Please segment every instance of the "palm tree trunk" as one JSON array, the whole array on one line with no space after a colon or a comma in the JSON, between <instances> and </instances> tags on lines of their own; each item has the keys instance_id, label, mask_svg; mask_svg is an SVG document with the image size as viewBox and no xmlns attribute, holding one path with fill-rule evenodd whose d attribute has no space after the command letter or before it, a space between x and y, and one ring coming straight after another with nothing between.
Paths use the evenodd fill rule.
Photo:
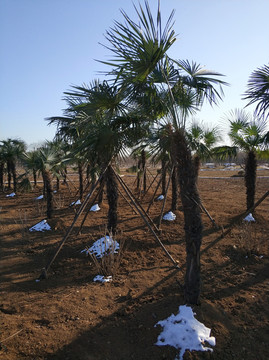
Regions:
<instances>
[{"instance_id":1,"label":"palm tree trunk","mask_svg":"<svg viewBox=\"0 0 269 360\"><path fill-rule=\"evenodd\" d=\"M53 194L51 177L50 172L47 170L43 170L42 175L43 175L43 179L46 190L47 206L47 218L50 219L52 218L53 208Z\"/></svg>"},{"instance_id":2,"label":"palm tree trunk","mask_svg":"<svg viewBox=\"0 0 269 360\"><path fill-rule=\"evenodd\" d=\"M33 170L33 173L34 187L38 186L37 185L37 175L36 170Z\"/></svg>"},{"instance_id":3,"label":"palm tree trunk","mask_svg":"<svg viewBox=\"0 0 269 360\"><path fill-rule=\"evenodd\" d=\"M177 167L176 164L173 170L172 177L171 182L172 180L172 201L171 210L173 211L177 210L178 191L178 186L177 171Z\"/></svg>"},{"instance_id":4,"label":"palm tree trunk","mask_svg":"<svg viewBox=\"0 0 269 360\"><path fill-rule=\"evenodd\" d=\"M252 150L248 152L246 161L245 172L245 179L246 193L247 197L246 200L247 206L247 210L253 207L255 199L256 179L257 161L255 152Z\"/></svg>"},{"instance_id":5,"label":"palm tree trunk","mask_svg":"<svg viewBox=\"0 0 269 360\"><path fill-rule=\"evenodd\" d=\"M181 195L181 199L184 213L184 222L186 249L186 264L185 285L184 294L186 303L191 304L198 304L200 295L200 250L202 239L202 230L203 228L199 205L200 201L199 195L196 184L196 178L190 150L188 147L183 130L176 130L174 137L174 142L175 154L178 164L178 177Z\"/></svg>"},{"instance_id":6,"label":"palm tree trunk","mask_svg":"<svg viewBox=\"0 0 269 360\"><path fill-rule=\"evenodd\" d=\"M200 157L197 155L196 154L193 158L193 162L195 173L195 177L197 181L198 177L200 166Z\"/></svg>"},{"instance_id":7,"label":"palm tree trunk","mask_svg":"<svg viewBox=\"0 0 269 360\"><path fill-rule=\"evenodd\" d=\"M166 189L166 163L165 159L162 159L161 162L161 169L162 185L162 193L164 196Z\"/></svg>"},{"instance_id":8,"label":"palm tree trunk","mask_svg":"<svg viewBox=\"0 0 269 360\"><path fill-rule=\"evenodd\" d=\"M145 194L147 186L146 171L146 154L144 148L141 152L141 162L143 173L143 190Z\"/></svg>"},{"instance_id":9,"label":"palm tree trunk","mask_svg":"<svg viewBox=\"0 0 269 360\"><path fill-rule=\"evenodd\" d=\"M79 181L79 186L80 198L82 201L83 193L83 168L81 163L78 164Z\"/></svg>"},{"instance_id":10,"label":"palm tree trunk","mask_svg":"<svg viewBox=\"0 0 269 360\"><path fill-rule=\"evenodd\" d=\"M4 188L4 163L1 162L0 165L0 189L3 190Z\"/></svg>"},{"instance_id":11,"label":"palm tree trunk","mask_svg":"<svg viewBox=\"0 0 269 360\"><path fill-rule=\"evenodd\" d=\"M7 167L8 183L8 189L12 188L11 187L11 178L12 180L11 171L11 163L8 159L7 163Z\"/></svg>"},{"instance_id":12,"label":"palm tree trunk","mask_svg":"<svg viewBox=\"0 0 269 360\"><path fill-rule=\"evenodd\" d=\"M112 167L109 165L106 172L106 180L107 194L107 198L109 206L108 217L108 231L113 233L111 234L115 234L117 226L117 215L118 193L118 185L117 180L113 171Z\"/></svg>"},{"instance_id":13,"label":"palm tree trunk","mask_svg":"<svg viewBox=\"0 0 269 360\"><path fill-rule=\"evenodd\" d=\"M16 170L16 166L15 162L11 161L10 164L10 168L12 176L13 182L13 189L16 194L17 188L17 181Z\"/></svg>"}]
</instances>

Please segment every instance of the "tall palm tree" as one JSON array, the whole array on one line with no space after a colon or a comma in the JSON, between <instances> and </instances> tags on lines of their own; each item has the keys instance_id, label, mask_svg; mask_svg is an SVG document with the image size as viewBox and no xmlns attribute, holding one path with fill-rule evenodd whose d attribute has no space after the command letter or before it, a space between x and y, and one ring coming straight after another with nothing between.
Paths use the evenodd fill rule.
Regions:
<instances>
[{"instance_id":1,"label":"tall palm tree","mask_svg":"<svg viewBox=\"0 0 269 360\"><path fill-rule=\"evenodd\" d=\"M180 165L178 169L179 182L185 220L185 234L187 257L187 263L185 281L185 302L193 304L199 302L200 286L200 261L199 257L202 235L202 224L199 206L199 196L195 182L192 181L194 173L190 150L186 141L185 132L185 126L188 114L193 110L194 99L198 109L206 98L212 104L222 97L221 85L225 83L218 79L218 73L207 71L197 64L186 61L176 61L169 58L167 52L176 40L172 21L174 13L173 10L165 26L162 27L160 3L157 12L156 23L153 18L148 2L145 1L145 12L141 5L139 9L135 8L138 16L139 23L134 22L123 10L122 13L126 24L115 22L115 27L106 32L106 38L110 45L106 47L111 50L115 57L111 61L103 62L113 67L109 74L115 77L116 82L128 90L128 96L125 100L131 102L138 97L145 111L155 116L154 120L159 118L155 110L154 103L161 105L160 112L165 113L169 116L175 129L174 137L177 161ZM220 85L220 92L213 86ZM141 93L148 95L141 97Z\"/></svg>"},{"instance_id":2,"label":"tall palm tree","mask_svg":"<svg viewBox=\"0 0 269 360\"><path fill-rule=\"evenodd\" d=\"M78 154L89 161L94 168L99 168L102 174L105 170L104 178L107 188L107 197L109 205L108 218L108 231L115 233L117 226L117 211L118 189L116 178L113 171L112 166L117 156L123 156L125 153L125 147L131 145L136 138L135 134L141 133L140 128L140 123L141 119L137 114L129 112L124 104L125 94L124 89L116 86L110 86L107 81L101 82L96 81L88 86L84 85L80 86L74 86L72 91L65 93L70 107L76 114L73 118L73 122L64 119L59 125L59 130L63 132L63 126L67 126L70 133L70 123L79 135L76 139L73 153Z\"/></svg>"},{"instance_id":3,"label":"tall palm tree","mask_svg":"<svg viewBox=\"0 0 269 360\"><path fill-rule=\"evenodd\" d=\"M268 118L269 114L269 65L265 65L252 72L249 79L247 86L247 90L244 95L245 95L244 99L249 101L247 105L248 106L256 103L255 116L259 117Z\"/></svg>"},{"instance_id":4,"label":"tall palm tree","mask_svg":"<svg viewBox=\"0 0 269 360\"><path fill-rule=\"evenodd\" d=\"M247 155L245 165L245 170L246 200L246 204L247 210L251 208L254 204L255 199L256 177L257 162L256 157L256 152L264 146L266 141L266 125L265 121L260 120L253 118L248 112L247 114L244 110L236 109L227 114L227 120L229 121L230 127L229 135L231 139L234 146L241 150L247 152Z\"/></svg>"},{"instance_id":5,"label":"tall palm tree","mask_svg":"<svg viewBox=\"0 0 269 360\"><path fill-rule=\"evenodd\" d=\"M9 139L1 141L2 145L2 157L6 163L8 176L8 188L11 188L11 179L13 179L13 189L15 193L17 189L17 174L16 167L18 160L20 160L22 156L26 149L26 145L22 140L14 139L10 139L9 137Z\"/></svg>"}]
</instances>

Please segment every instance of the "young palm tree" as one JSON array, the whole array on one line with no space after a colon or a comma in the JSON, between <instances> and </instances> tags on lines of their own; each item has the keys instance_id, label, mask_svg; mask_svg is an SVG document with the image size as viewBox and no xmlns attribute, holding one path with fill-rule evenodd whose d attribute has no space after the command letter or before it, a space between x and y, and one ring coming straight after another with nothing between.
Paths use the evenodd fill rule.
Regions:
<instances>
[{"instance_id":1,"label":"young palm tree","mask_svg":"<svg viewBox=\"0 0 269 360\"><path fill-rule=\"evenodd\" d=\"M229 135L233 143L233 146L235 146L239 149L247 152L246 162L245 163L245 172L246 198L246 202L247 210L251 208L254 204L255 198L256 176L257 163L256 156L256 151L260 148L265 144L266 136L266 122L252 118L251 115L242 110L237 109L232 111L227 115L227 119L230 124L230 128Z\"/></svg>"},{"instance_id":2,"label":"young palm tree","mask_svg":"<svg viewBox=\"0 0 269 360\"><path fill-rule=\"evenodd\" d=\"M258 117L268 118L269 114L269 65L265 65L252 72L249 79L247 87L248 88L244 95L245 95L244 99L249 101L247 105L248 106L252 104L256 103L256 107L254 115Z\"/></svg>"},{"instance_id":3,"label":"young palm tree","mask_svg":"<svg viewBox=\"0 0 269 360\"><path fill-rule=\"evenodd\" d=\"M17 189L17 175L16 166L17 162L22 156L26 149L26 145L22 140L12 139L9 139L1 141L2 145L2 158L6 164L7 168L8 178L8 188L11 188L11 179L13 179L13 189L15 193Z\"/></svg>"},{"instance_id":4,"label":"young palm tree","mask_svg":"<svg viewBox=\"0 0 269 360\"><path fill-rule=\"evenodd\" d=\"M53 195L52 176L52 172L55 167L58 163L58 160L56 155L54 149L49 147L49 145L48 144L38 149L38 157L37 162L38 166L38 170L42 175L43 180L44 184L44 188L46 193L47 209L47 218L51 220L53 213Z\"/></svg>"},{"instance_id":5,"label":"young palm tree","mask_svg":"<svg viewBox=\"0 0 269 360\"><path fill-rule=\"evenodd\" d=\"M36 187L37 185L37 175L39 164L39 157L40 155L38 150L35 150L31 151L24 153L23 160L24 164L28 170L31 170L33 175L34 186Z\"/></svg>"},{"instance_id":6,"label":"young palm tree","mask_svg":"<svg viewBox=\"0 0 269 360\"><path fill-rule=\"evenodd\" d=\"M193 178L194 173L190 150L187 144L185 136L185 125L188 113L193 111L194 100L198 109L206 98L212 104L222 97L221 85L225 84L216 77L220 74L204 70L199 65L185 61L176 61L169 58L167 52L176 40L175 32L172 28L173 11L164 27L162 27L160 8L160 1L157 13L156 24L153 18L148 2L145 1L145 10L136 8L139 24L133 22L123 10L122 14L125 21L124 25L118 22L115 23L115 27L106 33L106 38L110 44L107 48L114 52L115 58L105 63L113 67L109 74L115 76L115 80L121 86L125 87L128 91L127 101L131 102L139 96L139 100L145 111L150 112L155 116L154 120L158 119L158 115L155 110L154 103L160 106L160 112L168 114L175 129L174 139L175 143L174 147L177 152L175 156L179 164L178 170L179 182L185 220L185 233L187 257L187 266L185 280L185 298L187 303L198 303L200 291L200 262L199 258L202 235L202 225L199 206L199 195ZM213 85L220 85L219 93Z\"/></svg>"}]
</instances>

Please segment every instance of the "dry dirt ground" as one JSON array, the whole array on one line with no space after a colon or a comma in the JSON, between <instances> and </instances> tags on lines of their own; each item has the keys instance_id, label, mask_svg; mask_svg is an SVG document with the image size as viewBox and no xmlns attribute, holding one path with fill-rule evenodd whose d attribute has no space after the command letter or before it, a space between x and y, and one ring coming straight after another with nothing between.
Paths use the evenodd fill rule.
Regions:
<instances>
[{"instance_id":1,"label":"dry dirt ground","mask_svg":"<svg viewBox=\"0 0 269 360\"><path fill-rule=\"evenodd\" d=\"M103 284L93 282L97 270L94 261L80 251L104 235L108 207L105 197L100 211L88 215L81 234L77 232L82 219L78 220L72 233L49 270L47 279L36 283L41 270L52 257L59 242L72 222L76 210L68 205L76 199L74 185L70 183L70 192L64 184L55 196L56 208L53 221L49 222L54 230L41 233L28 231L29 227L45 218L45 200L34 200L42 192L41 185L30 193L17 195L13 198L7 198L5 193L0 194L1 299L0 304L0 358L4 360L24 359L73 360L119 360L174 359L179 352L172 347L154 345L162 329L156 323L178 312L179 306L184 304L182 286L184 282L185 258L183 214L179 206L174 223L162 221L160 238L181 269L175 268L140 217L136 215L123 197L119 198L119 224L116 239L123 247L119 268L112 282ZM245 210L245 190L243 178L231 177L232 172L216 171L200 172L198 186L203 203L222 230L214 228L206 213L202 214L204 225L201 261L202 282L201 305L193 307L197 319L213 330L211 334L217 339L213 352L186 352L183 359L234 359L257 360L269 359L269 212L269 196L258 206L254 214L256 222L248 225L240 221L225 238L221 238L222 231ZM269 188L268 171L259 171L258 174L256 196L257 201ZM157 225L162 202L154 202L149 214ZM153 187L140 202L146 208L154 192ZM134 177L125 175L123 180L134 190ZM165 211L170 210L171 196L169 192ZM77 187L75 175L73 181Z\"/></svg>"}]
</instances>

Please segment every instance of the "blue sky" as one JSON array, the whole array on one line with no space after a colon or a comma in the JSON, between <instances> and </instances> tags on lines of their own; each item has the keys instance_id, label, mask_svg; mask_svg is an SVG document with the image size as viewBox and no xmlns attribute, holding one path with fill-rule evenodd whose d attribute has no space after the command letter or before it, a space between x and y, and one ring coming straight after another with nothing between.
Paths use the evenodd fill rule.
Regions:
<instances>
[{"instance_id":1,"label":"blue sky","mask_svg":"<svg viewBox=\"0 0 269 360\"><path fill-rule=\"evenodd\" d=\"M63 92L69 90L71 85L81 85L99 77L98 71L104 70L104 66L94 59L106 60L110 58L110 53L98 43L105 43L104 32L112 26L114 20L124 21L119 9L124 9L132 19L137 20L133 4L139 4L136 0L40 0L0 0L0 139L13 138L20 138L30 144L52 139L55 133L55 127L46 125L45 117L60 115L67 104L62 100ZM269 0L161 0L162 19L165 23L172 9L176 9L174 29L179 39L168 54L175 59L189 59L199 63L208 69L217 71L225 75L224 80L231 84L225 88L225 97L218 107L205 106L195 117L208 125L221 125L225 134L225 123L222 118L232 109L245 107L246 102L241 100L246 87L249 76L253 70L268 63L269 55L269 28L268 24ZM154 15L158 0L149 0Z\"/></svg>"}]
</instances>

